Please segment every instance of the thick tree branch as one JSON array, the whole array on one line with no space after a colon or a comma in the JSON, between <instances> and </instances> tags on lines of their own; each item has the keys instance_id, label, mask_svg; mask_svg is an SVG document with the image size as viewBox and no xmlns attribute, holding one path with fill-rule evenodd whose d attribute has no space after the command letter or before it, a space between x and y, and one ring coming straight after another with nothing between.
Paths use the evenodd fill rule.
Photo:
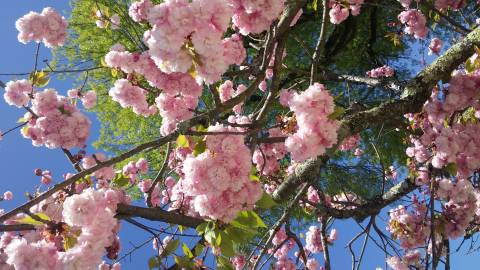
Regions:
<instances>
[{"instance_id":1,"label":"thick tree branch","mask_svg":"<svg viewBox=\"0 0 480 270\"><path fill-rule=\"evenodd\" d=\"M417 187L411 179L407 179L402 182L394 186L387 191L384 195L375 197L362 204L358 206L353 209L339 209L328 207L322 204L318 204L316 211L318 215L325 215L340 219L354 218L358 221L361 221L370 216L377 215L383 208L401 198L416 189Z\"/></svg>"},{"instance_id":2,"label":"thick tree branch","mask_svg":"<svg viewBox=\"0 0 480 270\"><path fill-rule=\"evenodd\" d=\"M204 222L202 219L195 218L173 212L166 211L160 208L146 208L130 205L123 204L119 204L117 209L117 213L116 218L121 219L136 217L147 219L153 221L160 221L168 223L180 225L192 228L195 228L199 225Z\"/></svg>"},{"instance_id":3,"label":"thick tree branch","mask_svg":"<svg viewBox=\"0 0 480 270\"><path fill-rule=\"evenodd\" d=\"M20 224L6 225L0 224L0 232L7 232L24 231L35 230L35 226L28 224Z\"/></svg>"},{"instance_id":4,"label":"thick tree branch","mask_svg":"<svg viewBox=\"0 0 480 270\"><path fill-rule=\"evenodd\" d=\"M421 111L423 105L430 95L432 87L440 80L448 82L451 72L468 59L474 52L474 46L480 46L480 28L477 28L460 42L454 45L444 54L438 58L431 64L413 78L408 81L400 99L393 100L385 102L376 107L350 115L343 119L338 134L338 141L340 142L347 137L366 129L381 125L399 125L404 114L409 113L415 113ZM274 193L273 198L277 201L284 201L293 193L300 183L306 181L311 183L318 178L320 168L328 158L336 149L337 145L328 150L326 155L309 160L298 166L294 173L290 174Z\"/></svg>"}]
</instances>

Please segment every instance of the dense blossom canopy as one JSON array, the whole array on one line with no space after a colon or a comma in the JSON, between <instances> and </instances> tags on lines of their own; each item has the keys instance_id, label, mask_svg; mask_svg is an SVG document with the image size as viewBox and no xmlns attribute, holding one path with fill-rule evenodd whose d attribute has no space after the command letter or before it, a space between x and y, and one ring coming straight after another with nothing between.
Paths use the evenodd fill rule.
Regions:
<instances>
[{"instance_id":1,"label":"dense blossom canopy","mask_svg":"<svg viewBox=\"0 0 480 270\"><path fill-rule=\"evenodd\" d=\"M143 230L151 237L140 246L152 243L154 256L148 261L148 269L228 269L329 270L335 267L328 250L338 246L343 234L333 220L353 218L363 230L346 244L353 258L353 270L361 268L368 238L386 255L383 263L393 270L450 268L451 242L463 237L463 242L479 231L480 213L480 29L476 17L479 1L445 0L400 0L396 1L338 0L291 1L275 0L180 0L153 1L73 0L73 11L68 21L51 7L39 13L32 11L15 21L20 43L36 42L34 70L0 82L5 102L24 114L16 126L0 134L3 143L9 143L4 136L16 129L35 146L62 150L74 169L60 178L52 168L33 170L40 183L32 193L27 193L28 202L11 210L0 209L0 270L120 270L124 258L134 253L138 247L129 252L118 236L123 221ZM96 112L101 121L100 152L88 147L92 123L85 110ZM72 87L57 90L47 86L57 74L75 75ZM54 59L39 60L43 46L54 49ZM3 189L0 201L16 201L21 197ZM361 252L354 251L354 242L365 236ZM155 226L135 218L157 221ZM110 134L115 140L104 141Z\"/></svg>"}]
</instances>

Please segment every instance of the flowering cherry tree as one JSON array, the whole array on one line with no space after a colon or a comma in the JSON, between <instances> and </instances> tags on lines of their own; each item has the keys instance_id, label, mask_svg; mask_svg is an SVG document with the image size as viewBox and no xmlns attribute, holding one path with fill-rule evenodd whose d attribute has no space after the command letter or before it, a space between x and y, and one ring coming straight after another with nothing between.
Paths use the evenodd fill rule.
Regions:
<instances>
[{"instance_id":1,"label":"flowering cherry tree","mask_svg":"<svg viewBox=\"0 0 480 270\"><path fill-rule=\"evenodd\" d=\"M362 269L366 243L358 251L352 247L359 238L372 239L387 260L377 263L393 270L450 268L451 244L457 238L466 241L479 231L480 213L480 31L477 20L478 1L376 0L176 0L154 1L73 0L72 13L68 19L52 8L29 12L15 22L19 43L37 43L34 70L0 81L5 102L25 114L16 127L7 127L17 119L2 119L2 143L9 144L9 136L21 135L35 146L63 152L73 169L61 179L47 168L33 170L42 185L15 209L0 209L0 270L120 269L123 258L135 254L136 248L129 250L118 236L122 223L129 223L150 235L152 257L138 264L153 269L336 269L329 252L343 232L334 226L334 220L355 219L363 230L348 243L353 269ZM98 113L103 133L94 152L85 144L92 133L92 121L84 110ZM48 83L58 75L75 76L76 82L68 89L52 89ZM52 49L54 57L39 64L39 50ZM6 186L0 201L13 199L14 195ZM113 129L114 138L104 137ZM110 144L124 147L101 147Z\"/></svg>"}]
</instances>

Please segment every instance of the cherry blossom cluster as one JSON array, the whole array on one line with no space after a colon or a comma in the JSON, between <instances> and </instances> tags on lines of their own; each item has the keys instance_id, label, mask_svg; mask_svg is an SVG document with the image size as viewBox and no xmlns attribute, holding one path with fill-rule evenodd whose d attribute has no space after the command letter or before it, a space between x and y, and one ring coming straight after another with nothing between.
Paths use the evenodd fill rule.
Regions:
<instances>
[{"instance_id":1,"label":"cherry blossom cluster","mask_svg":"<svg viewBox=\"0 0 480 270\"><path fill-rule=\"evenodd\" d=\"M210 84L219 80L221 75L233 64L240 64L246 56L241 37L237 35L223 39L223 34L228 28L233 11L226 1L217 0L211 1L197 0L190 3L186 1L168 1L152 7L148 13L147 20L153 28L144 33L144 39L149 48L150 55L160 69L167 73L177 72L186 73L194 68L198 74L197 79Z\"/></svg>"},{"instance_id":2,"label":"cherry blossom cluster","mask_svg":"<svg viewBox=\"0 0 480 270\"><path fill-rule=\"evenodd\" d=\"M445 234L449 237L454 239L462 236L470 223L474 220L477 209L477 193L470 182L466 180L460 180L455 183L448 179L443 178L441 179L437 179L438 187L435 194L442 200L447 202L442 206L443 210L442 215L444 217L445 225Z\"/></svg>"},{"instance_id":3,"label":"cherry blossom cluster","mask_svg":"<svg viewBox=\"0 0 480 270\"><path fill-rule=\"evenodd\" d=\"M421 39L425 38L428 32L428 28L426 26L426 19L424 15L420 10L416 9L408 9L403 11L398 15L398 19L399 19L401 23L405 25L405 33L413 36L417 39Z\"/></svg>"},{"instance_id":4,"label":"cherry blossom cluster","mask_svg":"<svg viewBox=\"0 0 480 270\"><path fill-rule=\"evenodd\" d=\"M301 162L325 153L326 149L332 146L337 142L337 131L340 125L338 121L329 119L329 115L333 113L334 109L334 104L332 96L328 92L322 84L316 83L301 93L295 93L291 94L287 104L295 114L298 128L296 132L287 138L285 142L287 149L291 154L291 158L296 162Z\"/></svg>"},{"instance_id":5,"label":"cherry blossom cluster","mask_svg":"<svg viewBox=\"0 0 480 270\"><path fill-rule=\"evenodd\" d=\"M408 249L419 247L425 244L430 234L430 222L426 214L428 210L424 204L414 201L413 211L409 212L405 206L401 205L390 211L390 220L387 229L393 236L395 238L399 240L402 247Z\"/></svg>"},{"instance_id":6,"label":"cherry blossom cluster","mask_svg":"<svg viewBox=\"0 0 480 270\"><path fill-rule=\"evenodd\" d=\"M333 0L329 0L329 6L330 10L329 12L330 22L333 24L339 24L346 20L351 12L351 16L356 16L360 14L361 7L365 0L353 0L343 1Z\"/></svg>"},{"instance_id":7,"label":"cherry blossom cluster","mask_svg":"<svg viewBox=\"0 0 480 270\"><path fill-rule=\"evenodd\" d=\"M119 263L118 262L111 265L106 263L106 262L103 261L98 267L98 270L121 270L121 264Z\"/></svg>"},{"instance_id":8,"label":"cherry blossom cluster","mask_svg":"<svg viewBox=\"0 0 480 270\"><path fill-rule=\"evenodd\" d=\"M433 38L430 43L428 49L429 47L429 51L428 53L429 55L436 54L434 55L439 55L440 52L443 45L443 41L438 38Z\"/></svg>"},{"instance_id":9,"label":"cherry blossom cluster","mask_svg":"<svg viewBox=\"0 0 480 270\"><path fill-rule=\"evenodd\" d=\"M149 0L140 0L142 1L137 1L132 3L129 8L129 16L136 22L142 22L147 20L148 18L148 14L153 7L153 3Z\"/></svg>"},{"instance_id":10,"label":"cherry blossom cluster","mask_svg":"<svg viewBox=\"0 0 480 270\"><path fill-rule=\"evenodd\" d=\"M176 182L174 178L169 176L164 181L165 189L161 189L160 185L158 182L151 192L151 196L150 201L153 207L158 207L161 205L165 205L171 202L170 198L173 191L173 187L175 186ZM150 179L146 179L139 182L138 185L139 189L144 193L145 202L148 198L148 193L152 187L153 181Z\"/></svg>"},{"instance_id":11,"label":"cherry blossom cluster","mask_svg":"<svg viewBox=\"0 0 480 270\"><path fill-rule=\"evenodd\" d=\"M261 198L262 192L260 183L252 181L249 176L251 168L251 158L249 149L244 145L244 136L240 135L214 135L206 137L206 143L208 150L196 157L192 155L188 156L184 162L183 168L184 178L179 181L173 189L172 200L182 201L187 197L191 197L190 206L190 213L195 212L201 216L225 222L229 222L235 218L239 211L251 209L256 201ZM242 128L226 127L218 124L208 128L208 132L213 132L234 131L241 132Z\"/></svg>"},{"instance_id":12,"label":"cherry blossom cluster","mask_svg":"<svg viewBox=\"0 0 480 270\"><path fill-rule=\"evenodd\" d=\"M19 41L25 44L30 41L43 42L45 46L50 48L62 46L65 40L67 33L67 28L68 24L65 18L57 13L53 8L45 7L40 14L32 11L20 18L16 22L16 27L19 32L18 37Z\"/></svg>"},{"instance_id":13,"label":"cherry blossom cluster","mask_svg":"<svg viewBox=\"0 0 480 270\"><path fill-rule=\"evenodd\" d=\"M235 268L235 270L242 270L246 263L246 259L244 255L235 255L231 260L232 264Z\"/></svg>"},{"instance_id":14,"label":"cherry blossom cluster","mask_svg":"<svg viewBox=\"0 0 480 270\"><path fill-rule=\"evenodd\" d=\"M439 100L439 89L434 89L431 98L424 106L425 115L418 125L422 128L424 133L419 139L413 137L411 140L414 146L407 148L407 155L416 159L419 163L430 162L435 168L441 168L450 163L456 163L458 169L457 176L464 179L472 172L480 167L480 157L478 153L478 146L479 140L477 135L480 130L480 125L470 122L464 124L458 121L451 122L451 117L455 112L471 106L475 107L480 94L477 90L480 85L480 76L477 72L470 74L465 74L461 72L455 72L453 75L445 94L443 100ZM428 149L433 145L436 147L432 150ZM449 122L446 126L445 121Z\"/></svg>"},{"instance_id":15,"label":"cherry blossom cluster","mask_svg":"<svg viewBox=\"0 0 480 270\"><path fill-rule=\"evenodd\" d=\"M127 176L133 181L131 182L136 182L138 174L145 174L149 171L149 166L148 161L144 158L140 158L140 159L135 162L136 161L131 161L126 164L122 169L122 173Z\"/></svg>"},{"instance_id":16,"label":"cherry blossom cluster","mask_svg":"<svg viewBox=\"0 0 480 270\"><path fill-rule=\"evenodd\" d=\"M45 170L37 169L35 171L35 175L37 176L41 176L41 183L45 185L47 185L51 183L52 179L52 175L50 171L49 170Z\"/></svg>"},{"instance_id":17,"label":"cherry blossom cluster","mask_svg":"<svg viewBox=\"0 0 480 270\"><path fill-rule=\"evenodd\" d=\"M53 222L57 222L63 229L52 229L46 228L20 234L12 233L5 233L1 236L0 245L0 266L4 269L51 269L55 270L68 269L86 269L95 270L102 262L102 258L106 251L113 251L112 247L117 247L114 252L108 252L107 256L113 258L119 253L119 241L116 235L119 227L118 221L114 217L116 209L118 203L125 202L124 192L107 189L94 190L90 188L85 190L80 194L76 194L66 198L62 205L52 199L41 209L56 213L49 216ZM73 246L66 248L65 243L68 237L76 237ZM49 211L47 206L53 206L54 211Z\"/></svg>"},{"instance_id":18,"label":"cherry blossom cluster","mask_svg":"<svg viewBox=\"0 0 480 270\"><path fill-rule=\"evenodd\" d=\"M406 252L404 256L403 257L399 257L395 256L387 258L387 264L394 270L410 270L409 265L418 265L418 264L420 260L420 252L417 250L413 250Z\"/></svg>"},{"instance_id":19,"label":"cherry blossom cluster","mask_svg":"<svg viewBox=\"0 0 480 270\"><path fill-rule=\"evenodd\" d=\"M344 139L339 147L339 150L344 151L352 150L358 147L359 143L361 138L359 134L355 134Z\"/></svg>"},{"instance_id":20,"label":"cherry blossom cluster","mask_svg":"<svg viewBox=\"0 0 480 270\"><path fill-rule=\"evenodd\" d=\"M306 234L306 244L305 249L311 252L312 253L318 253L323 252L321 230L319 227L315 226L311 226ZM332 229L326 241L331 244L338 238L336 229Z\"/></svg>"},{"instance_id":21,"label":"cherry blossom cluster","mask_svg":"<svg viewBox=\"0 0 480 270\"><path fill-rule=\"evenodd\" d=\"M7 104L15 106L21 108L28 105L30 99L29 95L33 93L32 83L25 79L22 80L10 81L6 83L5 89L4 98Z\"/></svg>"},{"instance_id":22,"label":"cherry blossom cluster","mask_svg":"<svg viewBox=\"0 0 480 270\"><path fill-rule=\"evenodd\" d=\"M233 8L233 15L232 19L233 23L240 31L241 35L247 35L251 33L260 33L268 29L272 22L282 13L284 6L284 0L261 0L257 1L239 0L227 0L228 4Z\"/></svg>"},{"instance_id":23,"label":"cherry blossom cluster","mask_svg":"<svg viewBox=\"0 0 480 270\"><path fill-rule=\"evenodd\" d=\"M97 100L97 96L95 91L90 90L85 93L80 93L82 92L78 89L72 89L67 92L67 96L72 99L79 98L82 102L82 104L85 109L89 109L93 108L96 104Z\"/></svg>"},{"instance_id":24,"label":"cherry blossom cluster","mask_svg":"<svg viewBox=\"0 0 480 270\"><path fill-rule=\"evenodd\" d=\"M371 70L366 73L368 77L374 78L387 77L391 77L394 75L395 71L394 69L388 66L384 65L384 66L374 69Z\"/></svg>"},{"instance_id":25,"label":"cherry blossom cluster","mask_svg":"<svg viewBox=\"0 0 480 270\"><path fill-rule=\"evenodd\" d=\"M13 198L13 193L11 191L7 191L3 193L3 195L2 199L5 200L12 200Z\"/></svg>"},{"instance_id":26,"label":"cherry blossom cluster","mask_svg":"<svg viewBox=\"0 0 480 270\"><path fill-rule=\"evenodd\" d=\"M44 145L49 148L60 148L70 149L74 147L84 147L86 141L89 135L91 123L89 119L82 113L78 109L74 104L70 103L68 98L60 95L53 89L47 89L41 92L38 92L33 95L31 111L35 114L28 112L25 118L29 119L26 128L22 129L23 136L32 140L32 144L36 146Z\"/></svg>"},{"instance_id":27,"label":"cherry blossom cluster","mask_svg":"<svg viewBox=\"0 0 480 270\"><path fill-rule=\"evenodd\" d=\"M103 12L99 10L97 10L95 16L96 14L97 19L95 22L98 28L106 28L110 23L110 28L114 30L119 28L120 24L120 16L117 14L112 15L110 18L107 18L105 14L103 14Z\"/></svg>"},{"instance_id":28,"label":"cherry blossom cluster","mask_svg":"<svg viewBox=\"0 0 480 270\"><path fill-rule=\"evenodd\" d=\"M284 228L282 228L277 231L272 240L272 244L273 244L275 248L269 248L268 253L272 254L277 260L275 269L287 269L292 270L296 268L294 261L289 257L289 253L294 247L294 243L293 239L289 239Z\"/></svg>"},{"instance_id":29,"label":"cherry blossom cluster","mask_svg":"<svg viewBox=\"0 0 480 270\"><path fill-rule=\"evenodd\" d=\"M156 106L149 106L146 100L146 90L139 87L131 84L127 79L120 79L115 82L113 87L109 90L109 94L112 98L112 99L120 104L122 108L132 108L136 114L145 116L149 116L157 112Z\"/></svg>"},{"instance_id":30,"label":"cherry blossom cluster","mask_svg":"<svg viewBox=\"0 0 480 270\"><path fill-rule=\"evenodd\" d=\"M174 130L178 121L187 120L193 116L193 110L197 107L198 99L201 94L202 89L189 74L183 73L172 73L168 74L161 71L155 64L147 52L141 53L131 53L126 50L120 45L115 47L105 56L105 62L109 67L118 68L124 72L130 74L139 74L144 76L150 86L164 90L156 99L156 106L149 105L146 100L147 90L133 85L127 79L121 79L116 82L114 87L110 92L112 97L121 104L122 108L131 106L136 113L144 116L148 116L155 113L158 107L159 112L163 120L162 122L161 133L165 135Z\"/></svg>"},{"instance_id":31,"label":"cherry blossom cluster","mask_svg":"<svg viewBox=\"0 0 480 270\"><path fill-rule=\"evenodd\" d=\"M279 162L287 153L285 145L282 143L269 143L265 144L261 144L254 152L252 160L255 165L256 163L257 170L264 175L271 175L279 171L280 167L280 163ZM283 135L282 131L279 128L269 129L269 137L282 137Z\"/></svg>"},{"instance_id":32,"label":"cherry blossom cluster","mask_svg":"<svg viewBox=\"0 0 480 270\"><path fill-rule=\"evenodd\" d=\"M111 166L107 166L102 168L95 171L92 175L93 176L97 179L97 183L101 186L105 187L108 186L110 180L114 178L116 173L113 167ZM81 164L84 169L88 169L98 165L99 162L102 162L107 160L106 156L102 153L96 153L96 154L89 156L84 157L82 160L82 164Z\"/></svg>"},{"instance_id":33,"label":"cherry blossom cluster","mask_svg":"<svg viewBox=\"0 0 480 270\"><path fill-rule=\"evenodd\" d=\"M242 84L238 85L236 89L234 89L233 84L230 80L226 80L223 84L220 85L218 91L219 91L219 95L221 102L225 102L234 97L242 93L247 90L246 86ZM237 114L240 114L243 103L242 103L235 105L232 110Z\"/></svg>"},{"instance_id":34,"label":"cherry blossom cluster","mask_svg":"<svg viewBox=\"0 0 480 270\"><path fill-rule=\"evenodd\" d=\"M192 154L194 149L196 145L195 141L187 137L188 142L188 146L182 147L178 147L172 150L168 158L169 158L168 163L169 168L171 169L177 174L182 177L183 177L183 163L188 156Z\"/></svg>"}]
</instances>

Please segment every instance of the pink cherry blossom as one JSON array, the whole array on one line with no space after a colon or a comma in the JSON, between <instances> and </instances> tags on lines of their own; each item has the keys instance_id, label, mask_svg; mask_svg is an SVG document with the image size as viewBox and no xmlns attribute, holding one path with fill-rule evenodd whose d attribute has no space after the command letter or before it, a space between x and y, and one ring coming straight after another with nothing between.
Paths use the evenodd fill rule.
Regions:
<instances>
[{"instance_id":1,"label":"pink cherry blossom","mask_svg":"<svg viewBox=\"0 0 480 270\"><path fill-rule=\"evenodd\" d=\"M39 42L43 42L45 46L50 48L62 46L68 33L66 32L68 24L65 18L59 15L54 9L48 7L43 9L41 14L32 11L20 18L16 22L16 27L19 32L18 39L20 42L25 43L32 41Z\"/></svg>"},{"instance_id":2,"label":"pink cherry blossom","mask_svg":"<svg viewBox=\"0 0 480 270\"><path fill-rule=\"evenodd\" d=\"M325 87L321 84L316 83L300 94L294 94L293 98L288 103L289 107L296 114L298 128L296 132L287 138L285 142L287 149L291 154L292 159L297 162L301 162L309 158L312 158L322 154L337 141L337 130L339 127L339 122L335 120L331 120L328 116L334 111L334 106L333 99L330 95Z\"/></svg>"},{"instance_id":3,"label":"pink cherry blossom","mask_svg":"<svg viewBox=\"0 0 480 270\"><path fill-rule=\"evenodd\" d=\"M29 81L24 79L24 80L11 81L7 82L5 89L4 98L7 104L16 106L20 108L24 106L28 105L30 99L29 96L33 91L32 85Z\"/></svg>"},{"instance_id":4,"label":"pink cherry blossom","mask_svg":"<svg viewBox=\"0 0 480 270\"><path fill-rule=\"evenodd\" d=\"M13 193L10 191L6 191L5 193L4 191L3 198L5 200L12 200L13 198Z\"/></svg>"}]
</instances>

